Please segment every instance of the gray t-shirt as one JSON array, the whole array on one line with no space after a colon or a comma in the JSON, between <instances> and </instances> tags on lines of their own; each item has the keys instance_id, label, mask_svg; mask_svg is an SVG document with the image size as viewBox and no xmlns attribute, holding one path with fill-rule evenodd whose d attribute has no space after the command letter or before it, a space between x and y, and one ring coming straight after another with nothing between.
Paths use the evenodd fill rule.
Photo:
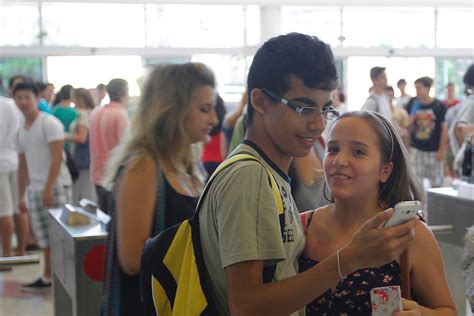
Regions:
<instances>
[{"instance_id":1,"label":"gray t-shirt","mask_svg":"<svg viewBox=\"0 0 474 316\"><path fill-rule=\"evenodd\" d=\"M362 105L362 110L369 111L373 111L378 113L385 117L387 120L392 121L391 109L390 102L387 96L383 95L379 95L375 93L372 94L367 98L363 106Z\"/></svg>"},{"instance_id":2,"label":"gray t-shirt","mask_svg":"<svg viewBox=\"0 0 474 316\"><path fill-rule=\"evenodd\" d=\"M262 165L255 161L240 161L224 169L215 179L202 203L199 215L200 225L200 233L204 259L211 280L213 297L217 304L219 315L229 315L226 278L224 268L237 263L252 260L264 260L266 266L278 262L273 280L280 280L295 275L298 271L298 265L297 258L304 249L305 238L296 206L291 194L289 179L277 166L266 157L256 145L247 142L238 146L234 153L243 152L248 153L260 159L272 173L279 187L284 209L284 223L282 232L275 200L268 178L268 174ZM305 315L303 310L292 315Z\"/></svg>"}]
</instances>

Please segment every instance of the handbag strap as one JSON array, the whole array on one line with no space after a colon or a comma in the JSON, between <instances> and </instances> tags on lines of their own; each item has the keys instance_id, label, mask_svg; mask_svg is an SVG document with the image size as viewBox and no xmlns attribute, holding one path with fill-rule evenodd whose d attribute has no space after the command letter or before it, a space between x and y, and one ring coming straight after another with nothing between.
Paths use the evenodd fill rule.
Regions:
<instances>
[{"instance_id":1,"label":"handbag strap","mask_svg":"<svg viewBox=\"0 0 474 316\"><path fill-rule=\"evenodd\" d=\"M162 172L160 167L158 161L155 161L156 165L156 178L157 184L156 191L156 213L154 221L153 234L157 234L165 229L166 213L166 198L165 194L166 188L166 183L163 172Z\"/></svg>"},{"instance_id":2,"label":"handbag strap","mask_svg":"<svg viewBox=\"0 0 474 316\"><path fill-rule=\"evenodd\" d=\"M409 264L409 258L408 249L406 249L401 253L400 257L401 277L402 285L401 287L402 297L406 299L411 299L410 277Z\"/></svg>"}]
</instances>

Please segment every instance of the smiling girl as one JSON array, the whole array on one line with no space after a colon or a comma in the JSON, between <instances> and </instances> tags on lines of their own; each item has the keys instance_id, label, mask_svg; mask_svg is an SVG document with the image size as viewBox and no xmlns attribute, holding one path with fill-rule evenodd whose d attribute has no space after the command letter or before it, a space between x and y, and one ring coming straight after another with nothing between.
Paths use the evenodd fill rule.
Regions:
<instances>
[{"instance_id":1,"label":"smiling girl","mask_svg":"<svg viewBox=\"0 0 474 316\"><path fill-rule=\"evenodd\" d=\"M303 218L307 219L306 244L303 254L300 259L300 270L304 271L331 256L350 242L355 234L363 224L377 213L394 206L397 202L411 200L421 200L422 196L416 179L408 163L406 150L392 124L375 112L348 112L340 116L334 123L329 133L327 152L323 167L330 195L328 199L332 204L307 213ZM400 315L456 315L455 309L445 278L440 250L432 233L424 223L420 221L415 225L415 237L408 248L410 283L413 294L417 299L418 304L408 301L403 304L407 311L400 312ZM371 288L394 285L401 285L401 267L398 259L388 264L375 268L361 269L347 276L341 276L340 282L307 306L307 315L371 315L370 292ZM393 228L380 228L388 231Z\"/></svg>"}]
</instances>

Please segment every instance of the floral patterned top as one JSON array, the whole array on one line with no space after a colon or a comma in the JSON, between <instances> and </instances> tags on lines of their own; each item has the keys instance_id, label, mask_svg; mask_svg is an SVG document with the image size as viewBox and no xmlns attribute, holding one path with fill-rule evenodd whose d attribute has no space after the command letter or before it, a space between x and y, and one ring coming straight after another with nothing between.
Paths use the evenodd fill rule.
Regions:
<instances>
[{"instance_id":1,"label":"floral patterned top","mask_svg":"<svg viewBox=\"0 0 474 316\"><path fill-rule=\"evenodd\" d=\"M334 292L330 289L306 306L306 316L314 315L323 316L336 315L340 316L353 315L371 315L371 308L370 291L372 288L397 285L401 286L401 269L399 264L395 261L386 265L372 269L361 269L349 275L342 281L338 283ZM299 257L300 272L305 271L319 263L303 256Z\"/></svg>"}]
</instances>

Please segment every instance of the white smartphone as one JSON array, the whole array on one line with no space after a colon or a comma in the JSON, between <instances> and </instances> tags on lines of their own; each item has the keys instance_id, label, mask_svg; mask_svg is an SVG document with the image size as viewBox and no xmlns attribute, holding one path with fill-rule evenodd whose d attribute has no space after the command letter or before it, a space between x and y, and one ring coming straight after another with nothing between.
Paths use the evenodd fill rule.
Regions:
<instances>
[{"instance_id":1,"label":"white smartphone","mask_svg":"<svg viewBox=\"0 0 474 316\"><path fill-rule=\"evenodd\" d=\"M421 208L421 201L404 201L397 203L394 207L394 212L392 216L384 225L384 227L389 227L398 225L404 223L409 220L417 216L418 213Z\"/></svg>"}]
</instances>

